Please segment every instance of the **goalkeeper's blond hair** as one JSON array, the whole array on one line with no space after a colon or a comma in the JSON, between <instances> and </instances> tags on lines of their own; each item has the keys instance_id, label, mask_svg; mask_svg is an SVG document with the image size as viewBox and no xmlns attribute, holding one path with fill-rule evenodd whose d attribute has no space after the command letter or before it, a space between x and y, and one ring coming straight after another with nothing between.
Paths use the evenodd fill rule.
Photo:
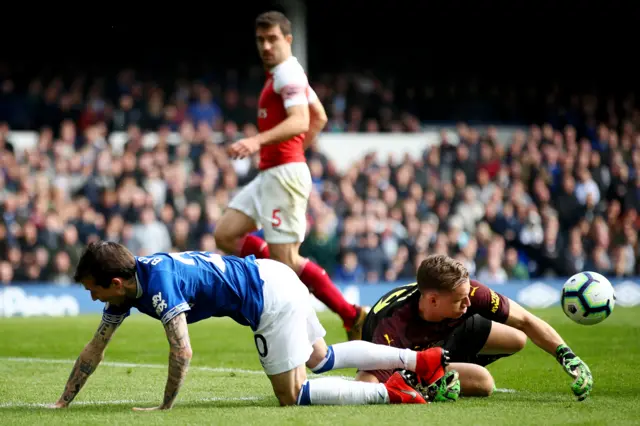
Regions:
<instances>
[{"instance_id":1,"label":"goalkeeper's blond hair","mask_svg":"<svg viewBox=\"0 0 640 426\"><path fill-rule=\"evenodd\" d=\"M462 262L445 255L435 254L437 255L431 255L421 262L417 274L417 281L418 287L421 293L428 291L451 291L469 279L469 272Z\"/></svg>"}]
</instances>

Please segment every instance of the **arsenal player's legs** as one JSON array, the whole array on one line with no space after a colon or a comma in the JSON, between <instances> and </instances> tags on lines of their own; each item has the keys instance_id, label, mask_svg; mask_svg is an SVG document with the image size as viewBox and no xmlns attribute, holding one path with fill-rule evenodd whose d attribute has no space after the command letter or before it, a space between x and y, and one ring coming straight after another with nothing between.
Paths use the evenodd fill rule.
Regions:
<instances>
[{"instance_id":1,"label":"arsenal player's legs","mask_svg":"<svg viewBox=\"0 0 640 426\"><path fill-rule=\"evenodd\" d=\"M362 318L366 317L366 312L363 308L349 304L331 280L323 268L308 259L302 257L298 254L300 244L269 244L259 236L253 235L247 235L243 237L235 239L233 243L226 246L237 248L230 252L240 256L254 255L258 258L270 258L289 265L296 273L312 294L340 316L348 333L350 340L359 340L361 332L361 326L355 322L363 322ZM239 211L229 216L236 216ZM226 249L219 245L222 250Z\"/></svg>"},{"instance_id":2,"label":"arsenal player's legs","mask_svg":"<svg viewBox=\"0 0 640 426\"><path fill-rule=\"evenodd\" d=\"M286 264L293 269L315 297L340 316L347 331L349 340L359 340L366 313L364 309L347 302L321 266L299 255L299 248L306 232L306 219L307 195L311 189L311 179L306 163L291 163L264 171L237 194L216 226L215 235L217 246L227 253L243 256L254 254L257 258L270 258ZM249 234L259 227L263 227L266 241L255 235Z\"/></svg>"},{"instance_id":3,"label":"arsenal player's legs","mask_svg":"<svg viewBox=\"0 0 640 426\"><path fill-rule=\"evenodd\" d=\"M359 340L361 333L361 324L366 316L366 311L361 307L349 304L331 280L324 269L315 263L299 255L299 243L269 244L259 237L254 235L246 235L238 239L236 244L231 244L237 249L233 252L241 256L254 255L258 258L270 258L289 265L299 276L301 280L308 288L311 293L333 311L340 316L348 333L350 340Z\"/></svg>"},{"instance_id":4,"label":"arsenal player's legs","mask_svg":"<svg viewBox=\"0 0 640 426\"><path fill-rule=\"evenodd\" d=\"M216 225L214 233L217 247L227 253L237 255L241 255L241 249L243 242L244 236L259 228L259 217L257 207L261 177L259 174L235 196L228 207L224 212ZM243 256L256 253L244 253ZM259 248L254 251L259 252Z\"/></svg>"},{"instance_id":5,"label":"arsenal player's legs","mask_svg":"<svg viewBox=\"0 0 640 426\"><path fill-rule=\"evenodd\" d=\"M255 244L257 248L252 247L252 252L241 254L237 247L241 246L243 240L243 236L255 230L256 226L255 222L248 216L242 212L229 207L223 214L216 225L214 233L217 247L224 252L244 257L249 254L256 254L253 252L259 252L259 245Z\"/></svg>"},{"instance_id":6,"label":"arsenal player's legs","mask_svg":"<svg viewBox=\"0 0 640 426\"><path fill-rule=\"evenodd\" d=\"M301 280L308 288L312 294L342 318L345 328L351 330L361 309L356 308L354 305L348 303L338 289L333 283L324 269L315 263L299 255L299 251L300 243L284 243L280 244L269 244L270 257L288 265L297 273Z\"/></svg>"},{"instance_id":7,"label":"arsenal player's legs","mask_svg":"<svg viewBox=\"0 0 640 426\"><path fill-rule=\"evenodd\" d=\"M360 338L360 324L356 324L359 316L364 322L365 313L347 302L322 267L299 255L299 248L305 236L307 223L306 215L309 195L312 189L311 175L306 162L282 164L264 171L260 190L262 211L261 216L265 239L269 246L270 257L288 265L297 272L301 280L316 297L341 317L347 330L354 332L349 335L349 339Z\"/></svg>"}]
</instances>

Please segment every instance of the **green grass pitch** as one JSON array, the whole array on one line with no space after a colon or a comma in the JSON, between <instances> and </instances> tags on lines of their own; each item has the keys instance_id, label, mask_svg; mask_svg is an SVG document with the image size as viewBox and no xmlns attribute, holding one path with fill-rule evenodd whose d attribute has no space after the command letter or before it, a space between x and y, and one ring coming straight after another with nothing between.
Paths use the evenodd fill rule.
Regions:
<instances>
[{"instance_id":1,"label":"green grass pitch","mask_svg":"<svg viewBox=\"0 0 640 426\"><path fill-rule=\"evenodd\" d=\"M591 397L585 402L575 402L569 390L570 380L554 359L529 342L521 353L499 361L489 367L501 392L484 399L464 398L455 403L438 403L425 406L401 406L279 407L266 377L262 374L250 329L242 327L227 319L206 320L189 327L194 354L191 369L174 408L167 412L132 412L132 406L153 406L161 403L167 372L168 347L161 323L142 315L131 315L116 333L108 349L104 363L93 375L70 408L53 411L37 405L56 402L62 390L74 360L98 327L99 315L61 318L0 318L0 425L72 425L203 424L240 425L399 425L424 424L501 425L619 425L640 424L640 367L640 308L616 308L610 318L595 326L579 326L566 318L559 307L534 312L554 326L578 355L588 363L594 376L595 385ZM328 332L327 341L333 343L343 341L345 337L337 317L329 312L319 315ZM332 374L354 377L354 370L341 370Z\"/></svg>"}]
</instances>

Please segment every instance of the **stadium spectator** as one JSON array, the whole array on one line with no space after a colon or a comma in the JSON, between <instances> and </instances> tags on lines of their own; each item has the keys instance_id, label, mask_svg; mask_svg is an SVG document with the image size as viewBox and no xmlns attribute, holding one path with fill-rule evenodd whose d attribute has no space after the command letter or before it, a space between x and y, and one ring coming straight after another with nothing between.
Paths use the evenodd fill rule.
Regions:
<instances>
[{"instance_id":1,"label":"stadium spectator","mask_svg":"<svg viewBox=\"0 0 640 426\"><path fill-rule=\"evenodd\" d=\"M440 145L430 147L417 162L409 157L381 159L369 152L342 174L314 145L307 153L315 191L310 200L308 236L300 251L320 264L339 282L410 281L420 259L428 253L448 253L463 261L475 277L498 284L508 279L568 275L586 268L617 276L631 276L640 273L638 237L640 198L640 115L632 97L623 98L615 118L607 109L600 111L596 97L575 93L569 96L564 116L555 104L547 123L514 132L511 140L501 140L495 126L480 130L463 122L454 127L458 144L443 130ZM0 281L8 282L49 280L64 285L84 243L101 237L123 243L139 255L154 250L216 249L212 235L222 211L236 191L256 175L256 159L230 161L221 146L255 133L255 97L245 95L260 86L261 73L253 69L246 78L247 87L237 86L238 73L228 73L223 85L181 80L167 86L143 80L130 68L116 75L114 88L102 80L72 78L34 79L22 87L8 77L0 81ZM325 132L421 131L420 120L439 114L425 105L448 104L444 97L436 94L427 101L418 87L395 88L371 75L341 74L319 78L315 89L331 117ZM12 139L11 130L38 130L37 144L23 153ZM124 132L123 145L108 146L113 131ZM155 131L159 142L151 148L143 142L146 132ZM529 115L530 124L545 115L538 112ZM504 95L505 106L514 100Z\"/></svg>"}]
</instances>

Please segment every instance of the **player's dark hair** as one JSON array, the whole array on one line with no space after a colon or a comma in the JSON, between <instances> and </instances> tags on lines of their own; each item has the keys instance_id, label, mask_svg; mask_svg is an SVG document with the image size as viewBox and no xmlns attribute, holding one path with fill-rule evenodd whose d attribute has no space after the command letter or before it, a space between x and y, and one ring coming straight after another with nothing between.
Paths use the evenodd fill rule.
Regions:
<instances>
[{"instance_id":1,"label":"player's dark hair","mask_svg":"<svg viewBox=\"0 0 640 426\"><path fill-rule=\"evenodd\" d=\"M124 246L115 242L103 241L97 241L88 244L81 256L74 275L74 281L78 283L83 279L91 277L95 282L95 284L105 288L109 287L113 278L120 278L128 280L134 277L136 270L135 256Z\"/></svg>"},{"instance_id":2,"label":"player's dark hair","mask_svg":"<svg viewBox=\"0 0 640 426\"><path fill-rule=\"evenodd\" d=\"M418 287L421 292L433 290L440 291L451 291L461 284L469 278L469 273L463 263L455 259L445 255L431 255L421 262L417 274L417 281Z\"/></svg>"},{"instance_id":3,"label":"player's dark hair","mask_svg":"<svg viewBox=\"0 0 640 426\"><path fill-rule=\"evenodd\" d=\"M287 17L283 13L276 11L270 11L260 14L256 19L256 29L260 28L265 29L271 28L278 25L281 31L284 36L290 35L292 32L291 23Z\"/></svg>"}]
</instances>

